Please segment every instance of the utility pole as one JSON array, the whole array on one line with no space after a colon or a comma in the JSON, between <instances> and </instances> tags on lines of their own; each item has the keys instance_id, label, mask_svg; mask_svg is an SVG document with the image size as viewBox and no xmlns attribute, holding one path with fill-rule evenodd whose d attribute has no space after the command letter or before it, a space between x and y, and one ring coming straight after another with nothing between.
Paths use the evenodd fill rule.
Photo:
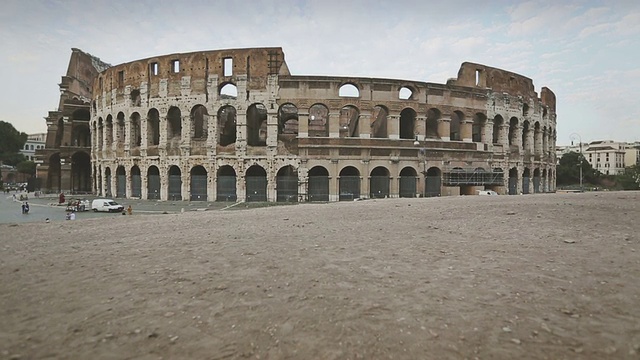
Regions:
<instances>
[{"instance_id":1,"label":"utility pole","mask_svg":"<svg viewBox=\"0 0 640 360\"><path fill-rule=\"evenodd\" d=\"M584 191L583 184L583 158L582 147L582 143L580 135L576 133L572 133L569 138L572 138L571 144L573 147L573 137L577 137L579 142L579 161L580 159L579 166L579 175L580 191L582 192Z\"/></svg>"}]
</instances>

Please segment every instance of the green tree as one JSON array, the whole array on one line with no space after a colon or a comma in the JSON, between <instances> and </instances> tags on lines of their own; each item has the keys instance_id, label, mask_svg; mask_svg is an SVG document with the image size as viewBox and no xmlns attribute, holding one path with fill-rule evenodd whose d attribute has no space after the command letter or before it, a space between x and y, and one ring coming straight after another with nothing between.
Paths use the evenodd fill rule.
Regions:
<instances>
[{"instance_id":1,"label":"green tree","mask_svg":"<svg viewBox=\"0 0 640 360\"><path fill-rule=\"evenodd\" d=\"M23 161L19 163L18 163L16 167L18 172L25 174L31 175L35 175L36 170L36 166L35 162L31 161Z\"/></svg>"},{"instance_id":2,"label":"green tree","mask_svg":"<svg viewBox=\"0 0 640 360\"><path fill-rule=\"evenodd\" d=\"M569 185L578 184L580 181L580 169L582 166L582 173L583 183L598 184L601 175L597 170L593 169L590 163L580 154L576 152L570 152L565 154L560 158L558 166L556 167L557 177L557 185Z\"/></svg>"},{"instance_id":3,"label":"green tree","mask_svg":"<svg viewBox=\"0 0 640 360\"><path fill-rule=\"evenodd\" d=\"M23 148L28 136L26 133L17 131L12 124L4 121L0 121L0 161L8 165L15 166L24 160L24 156L19 152Z\"/></svg>"},{"instance_id":4,"label":"green tree","mask_svg":"<svg viewBox=\"0 0 640 360\"><path fill-rule=\"evenodd\" d=\"M626 168L624 173L617 176L616 179L617 184L624 190L636 190L640 189L640 166L635 165Z\"/></svg>"}]
</instances>

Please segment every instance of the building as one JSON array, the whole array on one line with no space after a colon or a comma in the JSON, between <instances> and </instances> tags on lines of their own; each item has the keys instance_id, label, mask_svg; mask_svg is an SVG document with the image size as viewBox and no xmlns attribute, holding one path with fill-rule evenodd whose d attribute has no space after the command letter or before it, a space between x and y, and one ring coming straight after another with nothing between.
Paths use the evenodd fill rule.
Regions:
<instances>
[{"instance_id":1,"label":"building","mask_svg":"<svg viewBox=\"0 0 640 360\"><path fill-rule=\"evenodd\" d=\"M589 143L588 148L584 152L585 159L589 162L594 169L606 175L616 175L624 173L625 165L625 155L626 143L622 142L615 142L611 140L603 140L601 141L594 141Z\"/></svg>"},{"instance_id":2,"label":"building","mask_svg":"<svg viewBox=\"0 0 640 360\"><path fill-rule=\"evenodd\" d=\"M625 149L624 162L624 167L636 166L640 166L640 142L633 142L629 143L626 143Z\"/></svg>"},{"instance_id":3,"label":"building","mask_svg":"<svg viewBox=\"0 0 640 360\"><path fill-rule=\"evenodd\" d=\"M46 133L38 133L36 134L29 134L27 140L23 148L20 152L25 156L26 160L32 161L36 161L36 157L35 155L37 150L44 149L46 141Z\"/></svg>"},{"instance_id":4,"label":"building","mask_svg":"<svg viewBox=\"0 0 640 360\"><path fill-rule=\"evenodd\" d=\"M475 63L462 63L456 78L440 84L408 80L371 78L291 75L281 48L250 48L169 54L108 67L89 66L92 57L78 51L77 56L86 60L87 80L93 77L90 116L86 109L89 91L83 88L83 96L66 106L46 119L51 128L64 128L63 135L50 130L46 143L59 149L49 152L49 176L55 179L70 175L73 179L49 181L51 186L61 185L60 189L89 189L100 195L127 198L204 201L333 201L359 198L404 197L473 194L482 189L512 194L555 191L556 95L544 86L538 95L530 78L511 72ZM76 143L79 125L85 135L88 124L91 138ZM90 143L91 161L86 157Z\"/></svg>"}]
</instances>

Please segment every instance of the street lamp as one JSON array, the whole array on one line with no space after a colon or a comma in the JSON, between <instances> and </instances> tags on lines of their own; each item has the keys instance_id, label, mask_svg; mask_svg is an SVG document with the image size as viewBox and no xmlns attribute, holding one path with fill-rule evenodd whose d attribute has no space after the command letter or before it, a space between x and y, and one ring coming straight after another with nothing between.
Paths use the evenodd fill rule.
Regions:
<instances>
[{"instance_id":1,"label":"street lamp","mask_svg":"<svg viewBox=\"0 0 640 360\"><path fill-rule=\"evenodd\" d=\"M580 191L584 191L583 188L583 173L582 166L583 160L582 147L582 143L580 135L576 133L571 133L573 134L570 134L571 141L571 145L573 146L574 138L577 137L579 142L579 160L580 158L579 171Z\"/></svg>"}]
</instances>

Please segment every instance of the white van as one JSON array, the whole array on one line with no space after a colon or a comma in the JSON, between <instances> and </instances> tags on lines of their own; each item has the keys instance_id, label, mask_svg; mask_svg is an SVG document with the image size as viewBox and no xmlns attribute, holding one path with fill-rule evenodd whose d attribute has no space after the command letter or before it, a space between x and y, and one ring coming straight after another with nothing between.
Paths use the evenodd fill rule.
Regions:
<instances>
[{"instance_id":1,"label":"white van","mask_svg":"<svg viewBox=\"0 0 640 360\"><path fill-rule=\"evenodd\" d=\"M102 211L103 212L121 212L124 210L124 206L117 203L111 199L96 199L92 201L91 208L94 212Z\"/></svg>"}]
</instances>

